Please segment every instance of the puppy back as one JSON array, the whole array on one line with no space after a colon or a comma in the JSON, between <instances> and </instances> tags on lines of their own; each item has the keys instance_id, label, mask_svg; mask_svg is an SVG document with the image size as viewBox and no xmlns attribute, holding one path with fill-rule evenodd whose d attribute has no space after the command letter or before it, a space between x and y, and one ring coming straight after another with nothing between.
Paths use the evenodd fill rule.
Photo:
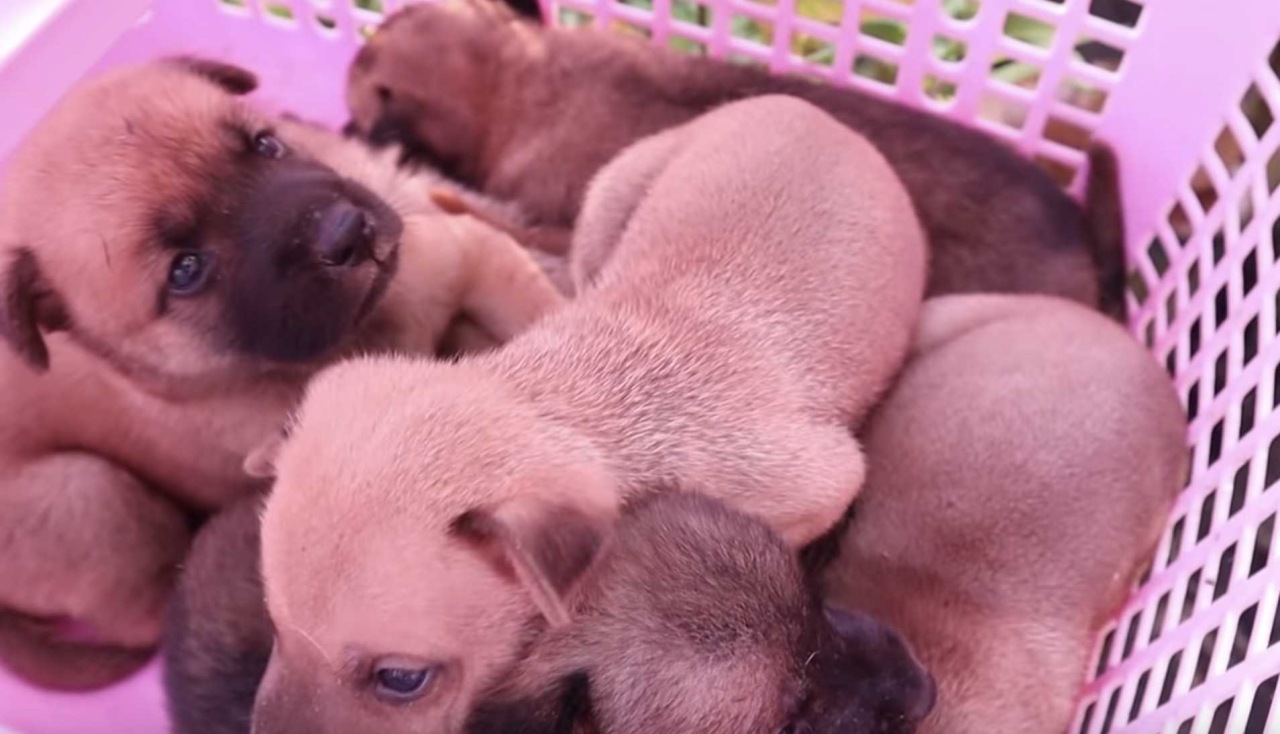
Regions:
<instances>
[{"instance_id":1,"label":"puppy back","mask_svg":"<svg viewBox=\"0 0 1280 734\"><path fill-rule=\"evenodd\" d=\"M255 695L271 652L273 633L266 611L259 568L259 514L263 498L250 495L209 520L195 540L166 617L164 656L164 687L175 734L248 734Z\"/></svg>"}]
</instances>

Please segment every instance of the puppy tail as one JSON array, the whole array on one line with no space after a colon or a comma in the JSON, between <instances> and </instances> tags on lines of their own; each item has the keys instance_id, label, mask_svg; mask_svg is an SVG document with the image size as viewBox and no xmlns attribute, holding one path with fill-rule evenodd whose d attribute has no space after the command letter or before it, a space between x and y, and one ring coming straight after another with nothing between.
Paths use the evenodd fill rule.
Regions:
<instances>
[{"instance_id":1,"label":"puppy tail","mask_svg":"<svg viewBox=\"0 0 1280 734\"><path fill-rule=\"evenodd\" d=\"M37 687L64 692L83 692L103 688L124 679L147 664L153 655L154 649L135 649L96 644L87 644L60 639L52 624L10 611L0 609L0 662L16 676Z\"/></svg>"},{"instance_id":2,"label":"puppy tail","mask_svg":"<svg viewBox=\"0 0 1280 734\"><path fill-rule=\"evenodd\" d=\"M1088 152L1088 175L1084 206L1087 234L1091 247L1091 255L1098 273L1101 311L1120 321L1125 319L1125 289L1126 273L1124 233L1124 221L1119 182L1119 165L1114 151L1105 143L1095 142Z\"/></svg>"}]
</instances>

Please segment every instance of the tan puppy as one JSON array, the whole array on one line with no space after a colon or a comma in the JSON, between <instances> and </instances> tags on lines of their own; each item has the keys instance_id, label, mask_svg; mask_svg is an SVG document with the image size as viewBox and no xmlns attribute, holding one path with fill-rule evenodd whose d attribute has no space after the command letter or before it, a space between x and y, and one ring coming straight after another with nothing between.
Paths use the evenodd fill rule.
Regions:
<instances>
[{"instance_id":1,"label":"tan puppy","mask_svg":"<svg viewBox=\"0 0 1280 734\"><path fill-rule=\"evenodd\" d=\"M856 504L841 556L827 574L828 604L866 611L901 629L939 682L939 705L920 730L933 734L1059 734L1066 730L1096 632L1118 609L1149 560L1186 472L1185 418L1169 381L1157 363L1119 327L1073 304L1043 297L957 296L927 301L914 353L899 381L863 431L869 466L866 490Z\"/></svg>"},{"instance_id":2,"label":"tan puppy","mask_svg":"<svg viewBox=\"0 0 1280 734\"><path fill-rule=\"evenodd\" d=\"M910 732L932 705L933 685L898 634L866 617L823 609L804 584L794 553L761 522L709 498L672 492L657 494L630 507L615 527L566 528L605 537L601 550L572 595L561 602L570 621L541 635L538 622L531 628L529 652L484 700L467 722L468 734L549 734L581 728L618 734L683 731L704 734L773 734L785 724L816 734L894 734ZM249 734L252 703L271 652L273 632L265 607L259 570L257 498L250 496L217 515L197 535L166 620L165 687L175 734ZM307 727L305 708L296 727Z\"/></svg>"},{"instance_id":3,"label":"tan puppy","mask_svg":"<svg viewBox=\"0 0 1280 734\"><path fill-rule=\"evenodd\" d=\"M604 550L565 604L571 621L544 634L469 719L467 734L553 734L573 731L573 726L614 734L693 732L700 734L774 734L780 731L820 734L909 734L933 706L934 685L898 634L865 616L824 610L806 587L795 554L760 521L703 496L667 492L639 502L618 523Z\"/></svg>"},{"instance_id":4,"label":"tan puppy","mask_svg":"<svg viewBox=\"0 0 1280 734\"><path fill-rule=\"evenodd\" d=\"M452 365L384 358L346 362L315 379L274 464L279 474L263 520L263 565L269 608L279 635L255 714L258 732L289 731L299 706L316 706L314 725L335 731L458 732L478 695L514 658L535 607L554 620L554 597L593 547L590 535L565 529L611 517L619 503L668 484L716 496L763 519L795 547L816 537L840 517L862 482L862 459L847 427L859 420L894 373L906 348L923 289L923 242L908 199L883 160L868 144L808 104L786 97L764 97L723 107L684 128L663 172L653 178L623 237L590 289L500 350ZM601 188L651 167L646 147L621 157L602 174ZM549 585L529 569L560 557Z\"/></svg>"},{"instance_id":5,"label":"tan puppy","mask_svg":"<svg viewBox=\"0 0 1280 734\"><path fill-rule=\"evenodd\" d=\"M789 94L814 103L869 140L883 153L910 193L931 245L928 292L1041 292L1064 296L1115 314L1122 313L1125 269L1115 158L1103 147L1093 150L1084 212L1038 167L987 135L862 92L785 77L717 60L691 57L601 29L542 29L489 0L451 0L442 3L414 4L393 15L358 53L349 72L348 99L353 128L376 142L402 142L414 159L427 161L485 193L519 202L540 225L567 226L575 222L591 179L613 156L635 141L688 120L727 101L763 94Z\"/></svg>"},{"instance_id":6,"label":"tan puppy","mask_svg":"<svg viewBox=\"0 0 1280 734\"><path fill-rule=\"evenodd\" d=\"M508 338L561 300L521 249L505 235L468 217L443 215L429 200L433 179L397 172L392 153L374 157L362 146L299 123L266 118L240 97L256 84L249 72L210 61L172 60L115 71L74 89L10 161L0 205L0 364L0 660L36 684L77 689L105 684L145 662L159 637L162 608L188 541L188 515L213 509L257 485L241 468L250 449L276 433L312 373L346 353L388 349L430 354L445 327L461 310L498 340ZM88 624L91 633L74 640L58 630L67 618Z\"/></svg>"}]
</instances>

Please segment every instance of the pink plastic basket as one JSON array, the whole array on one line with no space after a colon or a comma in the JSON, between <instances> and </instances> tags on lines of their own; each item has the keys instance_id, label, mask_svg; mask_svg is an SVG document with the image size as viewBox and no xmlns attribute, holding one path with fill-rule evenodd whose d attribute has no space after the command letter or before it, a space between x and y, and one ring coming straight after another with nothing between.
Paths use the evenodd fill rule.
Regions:
<instances>
[{"instance_id":1,"label":"pink plastic basket","mask_svg":"<svg viewBox=\"0 0 1280 734\"><path fill-rule=\"evenodd\" d=\"M1280 664L1280 553L1273 541L1280 500L1280 318L1280 0L1162 0L1146 5L1124 0L722 0L542 0L562 24L601 23L690 52L726 56L855 86L988 130L1041 162L1065 184L1078 188L1083 146L1095 135L1120 151L1130 259L1132 329L1171 373L1192 418L1188 440L1195 452L1192 479L1176 508L1149 578L1098 643L1093 680L1084 688L1072 734L1218 734L1280 732L1280 699L1275 696ZM0 161L68 86L89 72L166 53L199 52L239 62L262 74L262 99L331 124L343 122L342 89L346 64L363 35L402 0L0 0ZM0 673L0 725L27 734L145 734L167 731L155 667L113 690L81 697L32 692Z\"/></svg>"}]
</instances>

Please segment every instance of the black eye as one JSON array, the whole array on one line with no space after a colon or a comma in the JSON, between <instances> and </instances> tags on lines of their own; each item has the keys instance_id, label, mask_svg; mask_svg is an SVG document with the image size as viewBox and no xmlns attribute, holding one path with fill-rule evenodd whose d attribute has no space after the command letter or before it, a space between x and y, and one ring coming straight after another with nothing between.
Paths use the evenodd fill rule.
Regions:
<instances>
[{"instance_id":1,"label":"black eye","mask_svg":"<svg viewBox=\"0 0 1280 734\"><path fill-rule=\"evenodd\" d=\"M424 694L428 689L435 672L433 668L426 668L416 669L387 667L377 669L374 675L377 693L385 698L398 702L407 702L418 698Z\"/></svg>"},{"instance_id":2,"label":"black eye","mask_svg":"<svg viewBox=\"0 0 1280 734\"><path fill-rule=\"evenodd\" d=\"M211 262L211 258L204 253L195 251L187 251L177 255L172 262L168 277L168 284L171 291L178 295L193 295L199 292L207 282Z\"/></svg>"},{"instance_id":3,"label":"black eye","mask_svg":"<svg viewBox=\"0 0 1280 734\"><path fill-rule=\"evenodd\" d=\"M274 133L268 132L260 132L253 137L252 142L254 152L259 155L271 159L279 159L284 157L287 151L285 146Z\"/></svg>"}]
</instances>

